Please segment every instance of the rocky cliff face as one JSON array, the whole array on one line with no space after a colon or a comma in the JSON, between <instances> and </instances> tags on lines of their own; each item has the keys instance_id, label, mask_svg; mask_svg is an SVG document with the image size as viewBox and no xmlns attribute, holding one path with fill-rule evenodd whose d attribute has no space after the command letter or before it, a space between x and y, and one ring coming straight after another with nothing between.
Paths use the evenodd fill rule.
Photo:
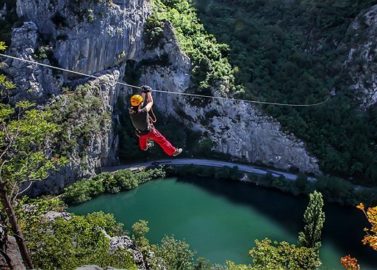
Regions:
<instances>
[{"instance_id":1,"label":"rocky cliff face","mask_svg":"<svg viewBox=\"0 0 377 270\"><path fill-rule=\"evenodd\" d=\"M377 67L376 63L377 55L377 42L375 38L377 34L377 5L375 5L361 13L350 26L346 34L346 38L342 46L346 47L349 50L347 59L345 63L345 67L348 71L352 81L351 87L359 97L365 107L369 107L377 102Z\"/></svg>"},{"instance_id":2,"label":"rocky cliff face","mask_svg":"<svg viewBox=\"0 0 377 270\"><path fill-rule=\"evenodd\" d=\"M130 59L137 60L141 57L143 44L142 39L143 25L150 11L149 2L144 0L94 1L47 0L43 1L35 0L18 0L17 5L17 14L24 22L21 26L13 29L11 45L8 52L13 55L28 60L41 62L89 74L93 74L101 78L94 80L90 80L89 84L93 91L88 91L87 99L100 98L100 113L107 114L116 118L113 114L113 109L120 93L127 90L114 84L122 79L126 66L126 60ZM93 175L98 168L116 161L117 136L114 132L113 125L111 121L104 123L96 132L90 134L90 139L84 142L78 137L79 144L69 153L70 164L44 181L34 184L31 194L36 195L43 193L55 193L60 191L64 186L78 178ZM36 102L41 105L66 99L62 93L63 86L73 87L81 84L88 83L88 79L75 74L55 70L15 60L6 60L5 72L16 83L17 87L12 93L11 103L25 98ZM94 109L78 117L77 125L83 125L85 121L92 121L97 116L92 112L98 112ZM62 106L62 114L68 106L65 102Z\"/></svg>"},{"instance_id":3,"label":"rocky cliff face","mask_svg":"<svg viewBox=\"0 0 377 270\"><path fill-rule=\"evenodd\" d=\"M227 100L208 100L207 106L195 106L188 97L158 93L156 97L156 104L166 115L170 115L182 121L190 127L203 133L203 138L207 138L214 142L214 150L250 162L256 162L282 169L299 168L301 171L319 173L317 160L306 152L304 143L296 139L293 135L285 134L278 123L271 118L266 116L253 105L249 103ZM153 52L149 52L145 56L149 58L153 56L157 57L164 54L168 54L170 65L164 67L158 66L147 67L141 78L142 83L151 84L153 88L168 91L183 92L189 87L190 79L190 59L180 50L173 32L171 24L165 24L163 45L158 48Z\"/></svg>"},{"instance_id":4,"label":"rocky cliff face","mask_svg":"<svg viewBox=\"0 0 377 270\"><path fill-rule=\"evenodd\" d=\"M24 20L23 25L13 30L9 53L22 58L60 66L80 72L102 76L101 79L89 81L90 86L99 90L87 94L101 99L101 111L113 116L113 120L117 120L113 110L117 97L127 91L114 83L122 79L127 68L127 60L152 60L165 55L169 61L163 66L150 65L145 68L141 77L141 82L162 90L185 92L190 84L190 60L180 49L169 23L165 28L165 41L161 47L145 52L142 38L144 22L152 10L148 0L86 1L54 0L17 0L17 15ZM234 102L229 100L222 101L210 100L206 106L195 106L190 98L162 93L156 95L156 107L176 118L192 128L203 133L203 138L207 138L214 142L214 150L247 161L260 163L284 169L295 167L305 172L319 172L317 160L306 152L304 144L292 136L284 133L277 122L263 114L251 104ZM114 131L114 122L109 121L92 134L90 140L72 150L70 164L48 179L34 186L33 195L37 195L42 192L57 193L67 184L79 178L94 174L96 169L116 161L117 137ZM13 60L7 60L6 72L18 86L12 97L13 102L25 98L44 104L49 101L62 99L62 86L82 84L89 82L76 74L67 73ZM84 117L92 117L93 113L89 113Z\"/></svg>"},{"instance_id":5,"label":"rocky cliff face","mask_svg":"<svg viewBox=\"0 0 377 270\"><path fill-rule=\"evenodd\" d=\"M63 127L65 135L67 139L63 148L66 148L69 156L69 164L56 173L52 173L50 177L44 181L34 183L31 191L31 195L38 195L41 193L58 193L68 184L73 182L78 179L94 175L97 169L117 161L116 151L118 143L118 138L114 131L112 121L113 109L119 93L119 87L115 84L119 79L120 72L115 69L106 71L106 74L100 75L98 79L86 82L83 86L77 87L75 91L70 93L58 96L49 102L48 106L52 110L58 122L64 121Z\"/></svg>"},{"instance_id":6,"label":"rocky cliff face","mask_svg":"<svg viewBox=\"0 0 377 270\"><path fill-rule=\"evenodd\" d=\"M117 66L120 68L126 59L139 59L142 53L143 44L142 39L143 25L150 11L148 1L142 0L113 1L77 1L61 0L57 1L49 0L42 1L36 0L17 0L17 15L26 22L23 26L13 30L10 52L16 56L31 60L35 60L80 72L91 74ZM60 73L52 78L52 70L34 66L20 62L14 61L10 65L10 73L19 87L16 94L24 96L27 89L27 97L41 100L60 93L62 83L68 79L73 80L79 76L68 73Z\"/></svg>"}]
</instances>

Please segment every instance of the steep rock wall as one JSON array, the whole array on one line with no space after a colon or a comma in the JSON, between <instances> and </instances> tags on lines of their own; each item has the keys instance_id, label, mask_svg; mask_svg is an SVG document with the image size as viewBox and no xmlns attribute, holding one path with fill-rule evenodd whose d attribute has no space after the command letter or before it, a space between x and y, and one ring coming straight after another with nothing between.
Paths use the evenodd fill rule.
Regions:
<instances>
[{"instance_id":1,"label":"steep rock wall","mask_svg":"<svg viewBox=\"0 0 377 270\"><path fill-rule=\"evenodd\" d=\"M376 39L377 31L377 5L375 5L370 8L361 12L350 26L346 34L346 37L342 45L344 47L348 49L348 56L345 62L345 67L352 80L351 84L351 88L359 97L365 107L369 107L377 102L377 43Z\"/></svg>"},{"instance_id":2,"label":"steep rock wall","mask_svg":"<svg viewBox=\"0 0 377 270\"><path fill-rule=\"evenodd\" d=\"M150 3L145 0L92 1L48 0L17 0L17 14L25 22L21 26L13 29L11 45L7 53L28 60L50 64L80 72L100 76L100 79L89 81L90 86L100 91L89 91L87 99L99 97L101 101L100 111L112 116L113 120L101 125L100 129L90 135L90 140L85 142L78 138L79 145L69 153L70 163L58 172L54 173L45 181L34 183L30 192L31 196L43 193L57 193L68 184L80 178L93 175L101 166L105 166L117 161L118 136L114 131L114 125L117 117L112 113L118 97L125 89L114 84L123 78L127 59L138 60L142 55L143 42L142 41L143 25L150 11ZM16 102L23 99L28 99L36 102L42 106L66 98L62 94L63 86L67 85L73 88L77 85L87 83L89 79L73 74L54 70L36 65L15 60L6 60L5 72L16 83L17 87L11 94L11 102ZM93 119L95 110L82 116L83 119ZM61 112L64 113L64 105Z\"/></svg>"},{"instance_id":3,"label":"steep rock wall","mask_svg":"<svg viewBox=\"0 0 377 270\"><path fill-rule=\"evenodd\" d=\"M114 3L105 1L97 3L92 1L46 0L42 1L36 0L17 0L17 15L25 21L24 25L13 30L10 50L11 54L28 60L37 60L46 64L50 64L80 72L91 74L117 66L120 69L124 68L124 62L129 59L137 59L141 57L143 44L142 40L143 26L150 11L149 1L141 0L114 1ZM53 70L16 61L8 61L10 75L19 87L13 93L15 99L26 98L42 102L52 96L60 93L63 83L69 80L78 79L77 75L69 73L55 72L53 77ZM116 5L118 1L123 4Z\"/></svg>"},{"instance_id":4,"label":"steep rock wall","mask_svg":"<svg viewBox=\"0 0 377 270\"><path fill-rule=\"evenodd\" d=\"M30 195L36 196L42 193L58 193L67 185L81 178L93 176L98 168L108 165L117 160L116 152L118 140L113 128L113 123L111 117L113 113L113 109L119 93L119 87L115 84L119 79L120 72L116 69L108 71L102 75L98 79L86 82L86 89L78 93L74 92L67 95L61 95L51 101L49 107L53 109L55 115L61 115L66 123L63 127L68 140L74 143L69 150L69 164L57 172L51 174L46 180L33 183ZM81 105L76 105L78 100Z\"/></svg>"},{"instance_id":5,"label":"steep rock wall","mask_svg":"<svg viewBox=\"0 0 377 270\"><path fill-rule=\"evenodd\" d=\"M158 109L164 113L180 120L193 129L202 132L204 138L208 138L215 143L213 150L250 162L256 162L282 169L298 168L300 171L307 172L319 173L318 160L307 153L304 143L293 136L283 132L279 123L265 115L252 104L228 100L209 100L205 106L198 106L192 105L192 98L171 94L157 93L155 98ZM168 54L170 66L151 66L146 68L141 78L142 83L148 83L155 89L160 89L166 91L184 92L188 89L190 82L190 59L180 50L171 25L165 23L163 45L144 56L148 58L158 57L164 54Z\"/></svg>"},{"instance_id":6,"label":"steep rock wall","mask_svg":"<svg viewBox=\"0 0 377 270\"><path fill-rule=\"evenodd\" d=\"M18 0L17 11L19 16L36 23L41 34L54 41L53 48L53 54L61 67L83 72L90 73L97 72L113 66L125 59L134 59L140 57L141 51L143 45L142 40L143 25L150 11L149 2L144 0L108 1L91 1L47 0L43 1L35 0Z\"/></svg>"}]
</instances>

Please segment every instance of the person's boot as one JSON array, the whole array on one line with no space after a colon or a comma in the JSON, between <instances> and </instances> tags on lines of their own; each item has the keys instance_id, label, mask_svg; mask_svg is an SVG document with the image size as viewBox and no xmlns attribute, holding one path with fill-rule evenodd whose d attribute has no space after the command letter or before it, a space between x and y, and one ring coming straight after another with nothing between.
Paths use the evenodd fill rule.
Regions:
<instances>
[{"instance_id":1,"label":"person's boot","mask_svg":"<svg viewBox=\"0 0 377 270\"><path fill-rule=\"evenodd\" d=\"M173 156L177 156L182 153L182 148L176 148L175 153L174 151Z\"/></svg>"},{"instance_id":2,"label":"person's boot","mask_svg":"<svg viewBox=\"0 0 377 270\"><path fill-rule=\"evenodd\" d=\"M150 140L148 140L147 143L147 149L145 150L147 150L152 147L154 146L154 141Z\"/></svg>"},{"instance_id":3,"label":"person's boot","mask_svg":"<svg viewBox=\"0 0 377 270\"><path fill-rule=\"evenodd\" d=\"M150 140L147 140L146 148L142 151L146 151L150 148L154 146L154 142Z\"/></svg>"}]
</instances>

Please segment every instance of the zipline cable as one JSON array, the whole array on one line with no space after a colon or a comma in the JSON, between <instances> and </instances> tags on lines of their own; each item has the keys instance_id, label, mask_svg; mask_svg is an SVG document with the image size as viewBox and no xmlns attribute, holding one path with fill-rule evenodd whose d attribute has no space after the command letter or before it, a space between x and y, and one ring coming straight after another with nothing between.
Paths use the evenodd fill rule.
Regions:
<instances>
[{"instance_id":1,"label":"zipline cable","mask_svg":"<svg viewBox=\"0 0 377 270\"><path fill-rule=\"evenodd\" d=\"M192 97L214 99L228 101L232 101L249 103L265 105L283 106L292 107L312 107L322 105L330 100L330 95L324 100L316 103L306 104L298 104L286 103L272 102L253 100L241 99L225 97L218 96L214 96L198 94L181 92L169 91L164 90L152 89L153 92L179 95ZM50 65L13 56L1 53L0 52L0 56L10 59L15 60L21 61L26 63L33 64L57 70L91 78L101 80L101 76L96 76L59 67ZM114 83L116 84L136 89L141 89L141 87L139 86L132 85L122 81L118 81Z\"/></svg>"}]
</instances>

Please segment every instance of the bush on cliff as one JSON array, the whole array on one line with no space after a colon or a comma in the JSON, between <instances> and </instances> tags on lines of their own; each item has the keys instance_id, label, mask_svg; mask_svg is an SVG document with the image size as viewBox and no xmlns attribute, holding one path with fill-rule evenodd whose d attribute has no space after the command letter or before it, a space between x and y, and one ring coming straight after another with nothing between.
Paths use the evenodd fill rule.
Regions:
<instances>
[{"instance_id":1,"label":"bush on cliff","mask_svg":"<svg viewBox=\"0 0 377 270\"><path fill-rule=\"evenodd\" d=\"M153 1L154 6L153 15L148 18L146 25L144 37L146 47L150 49L156 47L162 36L162 27L164 21L169 21L173 24L176 36L182 49L190 58L192 62L192 89L196 92L207 94L211 94L211 87L225 94L228 91L234 92L237 91L243 91L241 87L235 85L235 77L236 69L233 69L227 58L229 47L225 44L217 42L215 37L207 32L197 16L196 11L190 0L179 1L157 0Z\"/></svg>"}]
</instances>

